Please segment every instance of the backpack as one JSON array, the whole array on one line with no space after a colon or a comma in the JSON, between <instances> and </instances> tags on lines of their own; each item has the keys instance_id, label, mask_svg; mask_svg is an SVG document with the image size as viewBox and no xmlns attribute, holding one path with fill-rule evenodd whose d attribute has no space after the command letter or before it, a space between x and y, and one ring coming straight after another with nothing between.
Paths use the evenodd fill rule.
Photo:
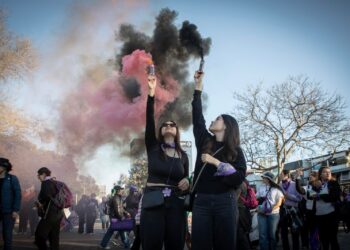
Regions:
<instances>
[{"instance_id":1,"label":"backpack","mask_svg":"<svg viewBox=\"0 0 350 250\"><path fill-rule=\"evenodd\" d=\"M73 204L73 195L72 193L66 184L63 182L55 180L53 180L57 193L54 197L51 197L52 202L60 209L67 208L71 207Z\"/></svg>"},{"instance_id":2,"label":"backpack","mask_svg":"<svg viewBox=\"0 0 350 250\"><path fill-rule=\"evenodd\" d=\"M244 205L250 209L255 209L258 205L258 201L256 197L255 191L254 190L249 184L245 183L247 187L247 195L244 197L241 193L240 198L244 204Z\"/></svg>"}]
</instances>

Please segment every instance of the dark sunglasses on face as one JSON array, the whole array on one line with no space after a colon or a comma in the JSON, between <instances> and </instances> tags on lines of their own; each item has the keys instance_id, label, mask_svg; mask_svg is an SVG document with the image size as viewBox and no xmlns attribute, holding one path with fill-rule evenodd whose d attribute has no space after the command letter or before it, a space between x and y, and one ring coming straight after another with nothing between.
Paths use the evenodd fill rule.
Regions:
<instances>
[{"instance_id":1,"label":"dark sunglasses on face","mask_svg":"<svg viewBox=\"0 0 350 250\"><path fill-rule=\"evenodd\" d=\"M164 123L163 122L162 127L170 127L168 126L172 127L176 127L176 124L172 122L170 123Z\"/></svg>"}]
</instances>

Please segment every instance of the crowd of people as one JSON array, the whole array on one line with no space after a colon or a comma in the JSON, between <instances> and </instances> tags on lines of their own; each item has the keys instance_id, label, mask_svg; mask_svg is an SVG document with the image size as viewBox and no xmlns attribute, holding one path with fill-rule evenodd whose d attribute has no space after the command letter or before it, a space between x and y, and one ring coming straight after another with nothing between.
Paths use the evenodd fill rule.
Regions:
<instances>
[{"instance_id":1,"label":"crowd of people","mask_svg":"<svg viewBox=\"0 0 350 250\"><path fill-rule=\"evenodd\" d=\"M257 217L260 250L275 250L280 239L284 250L297 250L301 248L315 250L340 249L337 237L339 220L349 209L349 195L342 195L339 183L333 178L329 167L323 166L316 172L310 172L308 182L304 183L303 172L298 169L292 177L288 170L283 170L278 177L271 172L264 172L261 176L263 183L255 192L246 180L246 161L240 143L239 126L234 117L222 113L207 127L202 110L202 95L204 73L197 71L194 76L195 86L192 104L193 131L197 153L193 179L189 179L189 158L180 143L180 131L176 121L170 120L163 121L156 132L155 112L157 79L154 74L148 74L148 95L146 113L145 141L148 160L148 171L147 182L142 193L136 186L130 185L127 197L124 197L124 187L116 184L108 197L102 197L100 203L95 194L83 195L76 205L70 208L71 214L67 217L63 211L64 206L60 206L52 199L60 194L55 178L51 177L51 171L45 167L40 168L37 173L41 188L37 198L32 195L22 195L20 185L16 176L9 174L13 166L8 159L0 158L0 211L4 244L4 249L11 249L12 235L15 219L19 216L20 220L18 233L26 232L28 219L30 223L30 232L35 238L35 243L40 250L48 249L47 240L51 249L59 249L59 241L60 229L72 230L76 222L79 234L94 234L95 220L100 219L104 235L101 240L100 248L110 249L109 243L112 237L114 241L120 237L123 247L127 249L160 250L181 250L186 247L195 250L247 250L255 248L249 235L252 228L253 216ZM186 195L192 196L191 208L185 208ZM192 211L192 226L188 226L188 209ZM122 221L133 224L130 229L120 227ZM135 238L131 244L128 236L132 230ZM190 182L194 185L195 189L190 189ZM292 241L288 242L290 234Z\"/></svg>"}]
</instances>

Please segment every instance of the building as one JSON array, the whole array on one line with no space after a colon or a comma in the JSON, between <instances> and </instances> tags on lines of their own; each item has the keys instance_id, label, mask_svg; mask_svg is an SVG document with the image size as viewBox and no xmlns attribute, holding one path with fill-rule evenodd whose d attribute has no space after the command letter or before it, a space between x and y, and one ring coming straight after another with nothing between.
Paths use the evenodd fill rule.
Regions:
<instances>
[{"instance_id":1,"label":"building","mask_svg":"<svg viewBox=\"0 0 350 250\"><path fill-rule=\"evenodd\" d=\"M325 155L318 156L316 157L303 160L300 160L288 163L285 164L284 169L290 170L292 172L297 169L304 168L304 176L306 179L311 171L317 171L323 166L329 166L331 169L333 177L337 179L341 185L350 186L350 147L349 149L333 153L329 153Z\"/></svg>"}]
</instances>

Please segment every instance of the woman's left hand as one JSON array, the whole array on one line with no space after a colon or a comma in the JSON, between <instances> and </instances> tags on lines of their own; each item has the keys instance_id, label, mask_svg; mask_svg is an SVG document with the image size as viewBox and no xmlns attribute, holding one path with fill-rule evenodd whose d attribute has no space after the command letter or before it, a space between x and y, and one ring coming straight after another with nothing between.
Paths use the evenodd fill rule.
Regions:
<instances>
[{"instance_id":1,"label":"woman's left hand","mask_svg":"<svg viewBox=\"0 0 350 250\"><path fill-rule=\"evenodd\" d=\"M189 180L187 178L183 178L178 184L178 188L182 191L184 191L188 189L189 187Z\"/></svg>"},{"instance_id":2,"label":"woman's left hand","mask_svg":"<svg viewBox=\"0 0 350 250\"><path fill-rule=\"evenodd\" d=\"M203 163L207 163L215 165L217 167L220 163L220 161L214 157L209 154L202 154L201 159Z\"/></svg>"}]
</instances>

